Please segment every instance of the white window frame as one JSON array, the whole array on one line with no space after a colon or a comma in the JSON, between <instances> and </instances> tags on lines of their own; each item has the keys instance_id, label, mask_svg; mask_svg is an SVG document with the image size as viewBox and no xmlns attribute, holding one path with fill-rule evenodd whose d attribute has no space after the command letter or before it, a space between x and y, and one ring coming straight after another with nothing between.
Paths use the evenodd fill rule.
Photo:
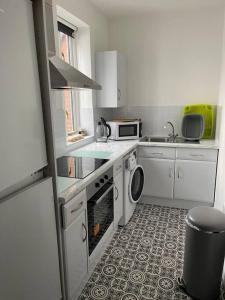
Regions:
<instances>
[{"instance_id":1,"label":"white window frame","mask_svg":"<svg viewBox=\"0 0 225 300\"><path fill-rule=\"evenodd\" d=\"M70 132L66 132L66 137L71 136L77 133L80 127L80 92L77 90L73 89L71 90L72 100L72 114L74 131ZM78 38L74 37L75 38L69 37L69 59L73 67L78 68L78 64L79 64L78 60L77 47L77 39ZM79 29L77 27L63 19L58 16L56 21L58 21L73 29L75 32ZM59 41L58 43L58 47L60 47Z\"/></svg>"}]
</instances>

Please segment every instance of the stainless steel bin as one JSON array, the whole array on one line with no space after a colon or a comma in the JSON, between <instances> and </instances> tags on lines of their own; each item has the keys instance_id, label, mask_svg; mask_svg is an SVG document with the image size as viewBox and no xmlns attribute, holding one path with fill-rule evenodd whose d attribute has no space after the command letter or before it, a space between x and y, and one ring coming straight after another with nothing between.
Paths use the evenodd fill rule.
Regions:
<instances>
[{"instance_id":1,"label":"stainless steel bin","mask_svg":"<svg viewBox=\"0 0 225 300\"><path fill-rule=\"evenodd\" d=\"M186 219L186 232L184 256L183 279L184 288L187 293L188 294L195 299L202 300L216 300L219 296L225 252L225 214L215 208L209 207L197 207L190 210Z\"/></svg>"}]
</instances>

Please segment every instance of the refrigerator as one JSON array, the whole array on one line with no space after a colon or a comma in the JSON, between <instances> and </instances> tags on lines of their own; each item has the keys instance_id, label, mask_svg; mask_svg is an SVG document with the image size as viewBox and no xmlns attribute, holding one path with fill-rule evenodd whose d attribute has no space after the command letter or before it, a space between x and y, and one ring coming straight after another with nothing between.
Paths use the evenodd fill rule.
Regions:
<instances>
[{"instance_id":1,"label":"refrigerator","mask_svg":"<svg viewBox=\"0 0 225 300\"><path fill-rule=\"evenodd\" d=\"M60 278L58 247L52 177L44 174L48 164L43 116L42 103L35 38L32 6L33 2L29 0L0 0L0 135L0 300L7 300L57 300L62 298Z\"/></svg>"}]
</instances>

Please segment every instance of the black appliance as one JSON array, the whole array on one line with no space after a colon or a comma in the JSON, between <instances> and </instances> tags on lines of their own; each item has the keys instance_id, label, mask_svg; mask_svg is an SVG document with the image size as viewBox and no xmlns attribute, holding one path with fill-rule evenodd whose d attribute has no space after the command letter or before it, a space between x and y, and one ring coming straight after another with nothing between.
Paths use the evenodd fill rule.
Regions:
<instances>
[{"instance_id":1,"label":"black appliance","mask_svg":"<svg viewBox=\"0 0 225 300\"><path fill-rule=\"evenodd\" d=\"M87 187L87 204L88 226L89 253L90 256L94 250L97 245L105 233L112 223L114 219L114 196L113 171L112 167L105 172L105 173L100 176Z\"/></svg>"},{"instance_id":2,"label":"black appliance","mask_svg":"<svg viewBox=\"0 0 225 300\"><path fill-rule=\"evenodd\" d=\"M89 157L83 157L67 156L63 156L57 159L57 172L58 176L82 179L86 177L104 164L109 160L105 159L101 159Z\"/></svg>"}]
</instances>

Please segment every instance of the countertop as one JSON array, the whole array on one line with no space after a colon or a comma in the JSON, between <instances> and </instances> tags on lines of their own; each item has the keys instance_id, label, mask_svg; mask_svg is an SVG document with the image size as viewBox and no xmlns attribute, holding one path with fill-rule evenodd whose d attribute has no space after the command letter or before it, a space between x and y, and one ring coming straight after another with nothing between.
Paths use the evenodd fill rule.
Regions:
<instances>
[{"instance_id":1,"label":"countertop","mask_svg":"<svg viewBox=\"0 0 225 300\"><path fill-rule=\"evenodd\" d=\"M151 146L151 147L155 146L159 147L176 148L193 148L214 149L218 150L219 148L218 143L215 141L217 140L202 140L198 143L178 143L154 142L138 142L138 145L145 146Z\"/></svg>"},{"instance_id":2,"label":"countertop","mask_svg":"<svg viewBox=\"0 0 225 300\"><path fill-rule=\"evenodd\" d=\"M113 165L115 161L123 157L132 150L138 145L138 140L134 140L130 141L121 141L117 142L113 141L109 141L108 143L92 143L76 150L70 152L66 155L73 156L82 156L86 153L92 153L90 152L96 153L96 158L106 158L110 160L98 169L85 178L84 179L80 179L61 177L57 177L58 194L61 202L64 203L68 201L81 191L91 182L96 178L103 172Z\"/></svg>"},{"instance_id":3,"label":"countertop","mask_svg":"<svg viewBox=\"0 0 225 300\"><path fill-rule=\"evenodd\" d=\"M58 176L57 181L59 199L63 203L68 201L81 191L91 182L103 172L115 163L115 161L122 158L131 151L138 146L158 147L187 148L194 148L213 149L218 150L218 143L214 140L201 140L199 144L183 143L171 143L141 142L138 140L132 140L128 141L108 141L108 143L92 143L85 146L74 151L67 153L67 155L72 156L91 156L99 158L106 158L110 160L84 179L80 179L61 177Z\"/></svg>"}]
</instances>

